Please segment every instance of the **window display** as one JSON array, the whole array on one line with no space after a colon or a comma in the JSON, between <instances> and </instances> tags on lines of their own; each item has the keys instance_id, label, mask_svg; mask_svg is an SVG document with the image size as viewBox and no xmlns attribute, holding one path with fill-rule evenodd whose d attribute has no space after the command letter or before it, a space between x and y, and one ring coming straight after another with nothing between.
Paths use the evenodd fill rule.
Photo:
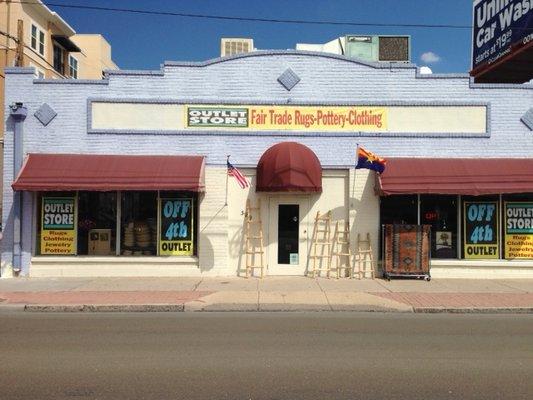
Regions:
<instances>
[{"instance_id":1,"label":"window display","mask_svg":"<svg viewBox=\"0 0 533 400\"><path fill-rule=\"evenodd\" d=\"M104 256L115 255L116 242L117 196L116 192L78 192L78 250L77 255L95 255Z\"/></svg>"},{"instance_id":2,"label":"window display","mask_svg":"<svg viewBox=\"0 0 533 400\"><path fill-rule=\"evenodd\" d=\"M38 217L35 255L142 256L192 256L197 254L196 238L197 234L197 194L190 192L169 192L143 191L130 191L126 192L67 192L43 193L39 195ZM117 233L117 215L120 215L120 225Z\"/></svg>"},{"instance_id":3,"label":"window display","mask_svg":"<svg viewBox=\"0 0 533 400\"><path fill-rule=\"evenodd\" d=\"M417 211L417 202L418 200L416 195L393 195L391 196L381 197L380 202L380 206L381 224L418 224Z\"/></svg>"},{"instance_id":4,"label":"window display","mask_svg":"<svg viewBox=\"0 0 533 400\"><path fill-rule=\"evenodd\" d=\"M419 224L431 226L431 258L436 259L500 259L504 249L507 258L529 258L529 251L533 259L533 195L521 194L519 195L507 195L503 197L503 208L498 195L474 196L462 196L461 202L457 195L419 195L388 196L381 198L381 224ZM505 246L500 239L501 235L505 235ZM504 222L504 228L500 228L500 221Z\"/></svg>"},{"instance_id":5,"label":"window display","mask_svg":"<svg viewBox=\"0 0 533 400\"><path fill-rule=\"evenodd\" d=\"M153 191L147 191L143 192L122 192L121 225L122 237L120 254L126 256L147 256L156 255L157 245L157 192Z\"/></svg>"},{"instance_id":6,"label":"window display","mask_svg":"<svg viewBox=\"0 0 533 400\"><path fill-rule=\"evenodd\" d=\"M444 195L420 195L420 218L421 224L426 224L431 226L431 258L457 258L457 196L453 195L446 196Z\"/></svg>"}]
</instances>

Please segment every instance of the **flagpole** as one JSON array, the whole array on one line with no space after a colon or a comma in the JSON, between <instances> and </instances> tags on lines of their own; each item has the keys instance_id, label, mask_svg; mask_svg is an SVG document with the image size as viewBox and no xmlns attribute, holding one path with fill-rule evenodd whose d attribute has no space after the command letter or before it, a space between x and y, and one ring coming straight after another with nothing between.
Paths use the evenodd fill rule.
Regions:
<instances>
[{"instance_id":1,"label":"flagpole","mask_svg":"<svg viewBox=\"0 0 533 400\"><path fill-rule=\"evenodd\" d=\"M225 198L225 202L224 206L227 206L228 204L228 176L229 176L228 172L228 167L230 155L227 155L226 173L226 187Z\"/></svg>"},{"instance_id":2,"label":"flagpole","mask_svg":"<svg viewBox=\"0 0 533 400\"><path fill-rule=\"evenodd\" d=\"M358 156L359 150L358 152L359 147L359 143L356 143L356 151L355 158L354 171L354 175L352 185L352 198L356 197L355 196L355 192L356 174L357 169L356 167L358 163Z\"/></svg>"}]
</instances>

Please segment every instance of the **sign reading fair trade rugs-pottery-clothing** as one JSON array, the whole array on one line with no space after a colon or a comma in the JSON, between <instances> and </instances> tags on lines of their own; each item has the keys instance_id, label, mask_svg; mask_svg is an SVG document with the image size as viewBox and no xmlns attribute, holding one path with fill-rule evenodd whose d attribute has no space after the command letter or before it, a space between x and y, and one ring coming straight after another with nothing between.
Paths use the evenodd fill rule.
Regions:
<instances>
[{"instance_id":1,"label":"sign reading fair trade rugs-pottery-clothing","mask_svg":"<svg viewBox=\"0 0 533 400\"><path fill-rule=\"evenodd\" d=\"M160 201L160 230L159 255L166 255L193 256L193 198L162 198Z\"/></svg>"},{"instance_id":2,"label":"sign reading fair trade rugs-pottery-clothing","mask_svg":"<svg viewBox=\"0 0 533 400\"><path fill-rule=\"evenodd\" d=\"M76 254L76 218L75 209L76 199L72 197L42 197L41 233L41 254L46 255L72 255Z\"/></svg>"},{"instance_id":3,"label":"sign reading fair trade rugs-pottery-clothing","mask_svg":"<svg viewBox=\"0 0 533 400\"><path fill-rule=\"evenodd\" d=\"M464 202L464 257L467 259L495 259L499 258L499 232L498 201L488 202Z\"/></svg>"},{"instance_id":4,"label":"sign reading fair trade rugs-pottery-clothing","mask_svg":"<svg viewBox=\"0 0 533 400\"><path fill-rule=\"evenodd\" d=\"M505 258L516 259L529 259L533 258L533 203L527 202L505 202Z\"/></svg>"}]
</instances>

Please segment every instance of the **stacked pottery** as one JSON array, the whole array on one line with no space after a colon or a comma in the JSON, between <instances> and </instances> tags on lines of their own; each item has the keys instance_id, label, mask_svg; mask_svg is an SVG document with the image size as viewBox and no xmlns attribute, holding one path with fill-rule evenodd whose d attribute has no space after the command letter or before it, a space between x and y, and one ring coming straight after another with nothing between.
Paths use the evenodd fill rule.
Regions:
<instances>
[{"instance_id":1,"label":"stacked pottery","mask_svg":"<svg viewBox=\"0 0 533 400\"><path fill-rule=\"evenodd\" d=\"M133 254L140 255L145 251L149 251L149 247L150 247L152 243L151 238L151 234L149 225L145 221L140 221L135 223L135 238L136 246L139 249ZM135 254L139 252L141 254Z\"/></svg>"},{"instance_id":2,"label":"stacked pottery","mask_svg":"<svg viewBox=\"0 0 533 400\"><path fill-rule=\"evenodd\" d=\"M157 219L155 218L148 218L146 221L149 226L151 234L151 249L154 249L157 245ZM145 255L153 255L153 251L151 250L144 250L143 253Z\"/></svg>"},{"instance_id":3,"label":"stacked pottery","mask_svg":"<svg viewBox=\"0 0 533 400\"><path fill-rule=\"evenodd\" d=\"M124 232L123 247L128 248L121 253L124 255L132 255L132 251L128 249L130 249L135 246L134 226L133 222L129 222L124 229Z\"/></svg>"}]
</instances>

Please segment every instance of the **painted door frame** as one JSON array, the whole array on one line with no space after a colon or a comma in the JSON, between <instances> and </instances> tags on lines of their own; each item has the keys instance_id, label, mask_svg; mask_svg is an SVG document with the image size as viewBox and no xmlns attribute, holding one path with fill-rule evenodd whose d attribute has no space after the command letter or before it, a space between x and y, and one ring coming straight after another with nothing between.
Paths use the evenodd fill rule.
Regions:
<instances>
[{"instance_id":1,"label":"painted door frame","mask_svg":"<svg viewBox=\"0 0 533 400\"><path fill-rule=\"evenodd\" d=\"M310 199L308 195L275 195L269 197L269 206L268 210L269 220L268 224L269 230L267 252L268 271L269 275L295 275L304 276L307 272L309 240L310 231L309 224ZM299 234L298 261L298 265L284 264L278 264L278 218L279 206L284 204L297 204L299 207Z\"/></svg>"}]
</instances>

